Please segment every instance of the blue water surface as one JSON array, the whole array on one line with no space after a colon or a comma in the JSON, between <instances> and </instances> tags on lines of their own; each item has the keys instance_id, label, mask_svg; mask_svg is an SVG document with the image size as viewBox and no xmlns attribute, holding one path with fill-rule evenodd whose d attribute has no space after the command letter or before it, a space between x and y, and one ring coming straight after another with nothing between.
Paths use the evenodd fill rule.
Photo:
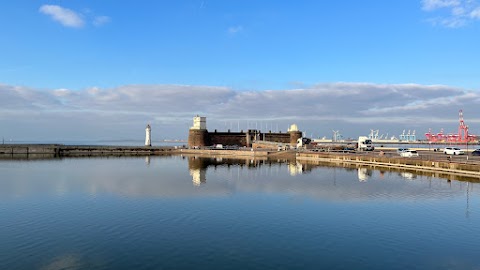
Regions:
<instances>
[{"instance_id":1,"label":"blue water surface","mask_svg":"<svg viewBox=\"0 0 480 270\"><path fill-rule=\"evenodd\" d=\"M480 269L480 236L479 187L477 183L454 181L402 172L383 172L362 168L313 167L291 162L273 162L253 160L232 160L173 156L141 158L90 158L31 161L0 161L0 269Z\"/></svg>"}]
</instances>

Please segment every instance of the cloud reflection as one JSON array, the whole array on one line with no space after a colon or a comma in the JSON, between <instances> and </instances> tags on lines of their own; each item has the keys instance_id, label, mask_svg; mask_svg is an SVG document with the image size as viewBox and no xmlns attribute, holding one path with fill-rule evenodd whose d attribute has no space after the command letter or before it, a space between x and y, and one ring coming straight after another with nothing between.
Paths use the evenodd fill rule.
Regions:
<instances>
[{"instance_id":1,"label":"cloud reflection","mask_svg":"<svg viewBox=\"0 0 480 270\"><path fill-rule=\"evenodd\" d=\"M444 181L418 176L411 172L378 171L363 167L343 168L297 162L264 160L213 158L204 158L196 156L177 156L163 157L155 156L150 158L149 165L145 166L145 157L133 158L68 159L57 161L20 162L4 162L0 164L4 178L0 182L0 197L5 199L27 197L41 194L59 197L64 197L76 194L84 194L95 197L111 194L118 196L143 198L152 197L165 198L226 196L237 193L269 193L329 200L362 200L374 197L391 196L401 199L412 198L412 195L430 198L446 196L442 190L448 189L448 196L463 193L463 186L461 182L448 183Z\"/></svg>"}]
</instances>

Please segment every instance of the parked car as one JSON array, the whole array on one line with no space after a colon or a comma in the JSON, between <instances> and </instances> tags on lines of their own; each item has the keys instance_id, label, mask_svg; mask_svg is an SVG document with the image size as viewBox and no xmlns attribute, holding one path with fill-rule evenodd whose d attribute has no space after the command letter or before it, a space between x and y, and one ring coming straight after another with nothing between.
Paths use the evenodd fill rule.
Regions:
<instances>
[{"instance_id":1,"label":"parked car","mask_svg":"<svg viewBox=\"0 0 480 270\"><path fill-rule=\"evenodd\" d=\"M398 148L397 151L398 155L399 154L410 149L406 148Z\"/></svg>"},{"instance_id":2,"label":"parked car","mask_svg":"<svg viewBox=\"0 0 480 270\"><path fill-rule=\"evenodd\" d=\"M472 151L472 154L471 152L472 156L480 156L480 149L474 149L476 150Z\"/></svg>"},{"instance_id":3,"label":"parked car","mask_svg":"<svg viewBox=\"0 0 480 270\"><path fill-rule=\"evenodd\" d=\"M453 155L463 155L464 153L464 151L459 148L455 147L446 147L444 150L444 154Z\"/></svg>"},{"instance_id":4,"label":"parked car","mask_svg":"<svg viewBox=\"0 0 480 270\"><path fill-rule=\"evenodd\" d=\"M401 158L402 157L418 157L419 155L417 151L413 150L406 150L400 153Z\"/></svg>"}]
</instances>

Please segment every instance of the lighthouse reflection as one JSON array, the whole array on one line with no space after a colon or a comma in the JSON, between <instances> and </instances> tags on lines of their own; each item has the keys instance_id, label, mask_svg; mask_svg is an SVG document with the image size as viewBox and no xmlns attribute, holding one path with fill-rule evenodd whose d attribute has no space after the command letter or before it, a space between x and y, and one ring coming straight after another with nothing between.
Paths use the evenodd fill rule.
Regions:
<instances>
[{"instance_id":1,"label":"lighthouse reflection","mask_svg":"<svg viewBox=\"0 0 480 270\"><path fill-rule=\"evenodd\" d=\"M150 156L146 156L145 159L145 163L147 167L150 165Z\"/></svg>"},{"instance_id":2,"label":"lighthouse reflection","mask_svg":"<svg viewBox=\"0 0 480 270\"><path fill-rule=\"evenodd\" d=\"M371 178L373 173L372 170L369 169L364 167L361 167L357 169L358 171L358 178L359 182L367 182L369 178Z\"/></svg>"}]
</instances>

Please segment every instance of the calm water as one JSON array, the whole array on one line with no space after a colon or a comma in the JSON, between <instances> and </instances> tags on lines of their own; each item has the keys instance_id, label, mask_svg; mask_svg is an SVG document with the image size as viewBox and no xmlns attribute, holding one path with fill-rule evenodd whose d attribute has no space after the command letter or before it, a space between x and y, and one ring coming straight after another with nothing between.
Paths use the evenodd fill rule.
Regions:
<instances>
[{"instance_id":1,"label":"calm water","mask_svg":"<svg viewBox=\"0 0 480 270\"><path fill-rule=\"evenodd\" d=\"M32 161L0 161L0 269L480 269L480 187L475 183L451 181L406 173L382 172L370 170L304 166L297 164L258 162L246 160L221 160L174 157L154 157L148 160L144 158L111 158Z\"/></svg>"}]
</instances>

